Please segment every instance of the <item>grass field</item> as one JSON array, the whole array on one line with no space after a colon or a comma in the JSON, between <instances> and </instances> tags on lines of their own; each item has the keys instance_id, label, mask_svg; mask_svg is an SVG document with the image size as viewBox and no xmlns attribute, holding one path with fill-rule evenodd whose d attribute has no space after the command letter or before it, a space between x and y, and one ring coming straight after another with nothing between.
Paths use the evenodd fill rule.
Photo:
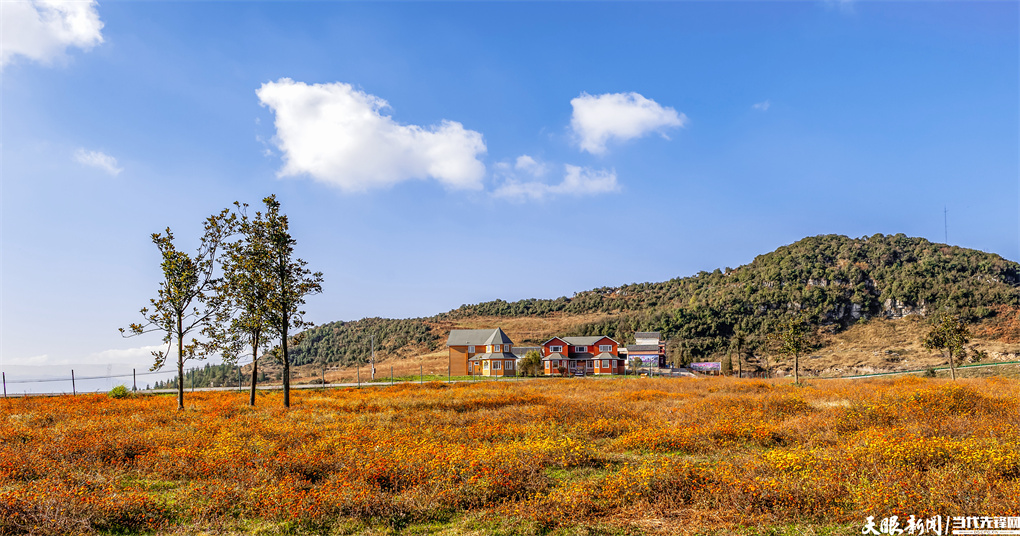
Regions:
<instances>
[{"instance_id":1,"label":"grass field","mask_svg":"<svg viewBox=\"0 0 1020 536\"><path fill-rule=\"evenodd\" d=\"M187 411L177 412L173 396L149 396L115 399L100 395L0 400L0 534L136 533L206 534L860 534L866 516L1020 515L1020 381L994 378L948 381L905 377L897 379L817 382L808 385L733 379L570 379L446 385L438 382L379 388L294 392L294 408L283 410L280 393L260 394L257 408L247 408L244 392L187 393Z\"/></svg>"}]
</instances>

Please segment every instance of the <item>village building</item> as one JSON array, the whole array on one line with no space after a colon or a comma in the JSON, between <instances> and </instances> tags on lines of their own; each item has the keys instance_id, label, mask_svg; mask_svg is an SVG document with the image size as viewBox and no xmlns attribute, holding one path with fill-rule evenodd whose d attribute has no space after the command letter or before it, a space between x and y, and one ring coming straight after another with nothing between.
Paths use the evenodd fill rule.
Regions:
<instances>
[{"instance_id":1,"label":"village building","mask_svg":"<svg viewBox=\"0 0 1020 536\"><path fill-rule=\"evenodd\" d=\"M449 370L451 375L515 376L517 356L513 352L513 341L499 328L493 329L451 330L447 344L449 351Z\"/></svg>"},{"instance_id":2,"label":"village building","mask_svg":"<svg viewBox=\"0 0 1020 536\"><path fill-rule=\"evenodd\" d=\"M665 341L662 340L659 332L635 332L635 344L627 346L621 352L625 357L628 362L632 363L636 360L639 361L642 367L666 367L666 362Z\"/></svg>"},{"instance_id":3,"label":"village building","mask_svg":"<svg viewBox=\"0 0 1020 536\"><path fill-rule=\"evenodd\" d=\"M593 336L591 337L555 337L542 344L542 354L543 372L547 375L556 375L561 367L567 370L568 374L583 375L625 374L625 361L619 355L619 343L611 338L604 336Z\"/></svg>"}]
</instances>

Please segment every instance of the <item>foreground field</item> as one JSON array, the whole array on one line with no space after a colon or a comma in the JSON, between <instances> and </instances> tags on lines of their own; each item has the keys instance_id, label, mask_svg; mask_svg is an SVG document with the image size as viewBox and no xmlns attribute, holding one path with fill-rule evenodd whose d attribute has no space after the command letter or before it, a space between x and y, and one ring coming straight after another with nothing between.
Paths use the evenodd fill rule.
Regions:
<instances>
[{"instance_id":1,"label":"foreground field","mask_svg":"<svg viewBox=\"0 0 1020 536\"><path fill-rule=\"evenodd\" d=\"M256 408L247 407L244 393L189 393L187 411L177 412L173 397L109 398L101 395L0 400L0 534L133 533L368 533L529 534L533 533L860 534L866 517L955 515L998 516L1020 515L1020 381L996 379L945 381L910 377L894 380L817 382L806 386L733 379L576 379L448 385L436 384L294 393L294 407L284 412L277 393L261 395Z\"/></svg>"}]
</instances>

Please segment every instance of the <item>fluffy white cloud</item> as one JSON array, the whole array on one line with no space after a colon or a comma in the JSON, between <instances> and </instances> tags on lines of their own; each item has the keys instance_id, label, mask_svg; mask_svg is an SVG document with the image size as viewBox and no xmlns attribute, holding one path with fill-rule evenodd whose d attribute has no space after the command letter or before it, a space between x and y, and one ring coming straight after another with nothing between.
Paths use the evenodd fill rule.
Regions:
<instances>
[{"instance_id":1,"label":"fluffy white cloud","mask_svg":"<svg viewBox=\"0 0 1020 536\"><path fill-rule=\"evenodd\" d=\"M652 132L658 132L665 137L665 130L684 126L687 120L686 116L670 107L663 107L654 101L634 92L604 94L595 96L584 93L570 101L573 108L571 126L581 149L593 154L603 154L606 150L606 143L610 140L624 141L640 137Z\"/></svg>"},{"instance_id":2,"label":"fluffy white cloud","mask_svg":"<svg viewBox=\"0 0 1020 536\"><path fill-rule=\"evenodd\" d=\"M101 31L103 24L99 19L96 2L91 0L68 1L54 0L2 0L0 6L0 68L9 64L17 55L46 64L63 55L68 47L77 47L87 51L103 41Z\"/></svg>"},{"instance_id":3,"label":"fluffy white cloud","mask_svg":"<svg viewBox=\"0 0 1020 536\"><path fill-rule=\"evenodd\" d=\"M519 157L514 168L517 172L511 172L508 165L502 167L503 183L492 193L496 197L518 200L539 200L558 195L577 196L593 195L618 191L619 187L615 170L599 170L566 164L562 181L557 184L550 184L537 180L547 169L544 164L539 164L528 156L524 166L520 165L522 161Z\"/></svg>"},{"instance_id":4,"label":"fluffy white cloud","mask_svg":"<svg viewBox=\"0 0 1020 536\"><path fill-rule=\"evenodd\" d=\"M348 191L359 191L388 186L407 180L433 178L450 189L482 189L486 166L477 158L487 152L481 133L465 129L461 123L445 120L431 127L400 124L380 112L389 106L385 100L358 90L346 83L308 84L283 78L262 85L256 92L261 103L275 112L276 135L273 141L282 153L284 164L278 173L279 177L305 175Z\"/></svg>"},{"instance_id":5,"label":"fluffy white cloud","mask_svg":"<svg viewBox=\"0 0 1020 536\"><path fill-rule=\"evenodd\" d=\"M124 170L118 166L117 159L99 151L88 151L83 148L78 148L73 155L75 161L83 165L99 169L115 177Z\"/></svg>"},{"instance_id":6,"label":"fluffy white cloud","mask_svg":"<svg viewBox=\"0 0 1020 536\"><path fill-rule=\"evenodd\" d=\"M752 109L764 112L768 110L771 105L769 100L765 100L765 101L753 104Z\"/></svg>"}]
</instances>

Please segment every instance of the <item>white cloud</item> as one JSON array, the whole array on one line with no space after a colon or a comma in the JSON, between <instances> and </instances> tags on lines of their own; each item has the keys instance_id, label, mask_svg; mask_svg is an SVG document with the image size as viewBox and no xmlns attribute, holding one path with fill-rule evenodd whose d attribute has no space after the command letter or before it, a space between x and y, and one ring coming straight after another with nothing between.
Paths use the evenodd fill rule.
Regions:
<instances>
[{"instance_id":1,"label":"white cloud","mask_svg":"<svg viewBox=\"0 0 1020 536\"><path fill-rule=\"evenodd\" d=\"M658 132L665 137L665 129L683 127L687 121L686 116L670 107L663 107L654 101L634 92L605 94L594 96L584 93L570 101L573 108L571 126L581 149L593 154L603 154L606 150L606 143L610 140L624 141L640 137L652 132Z\"/></svg>"},{"instance_id":2,"label":"white cloud","mask_svg":"<svg viewBox=\"0 0 1020 536\"><path fill-rule=\"evenodd\" d=\"M9 64L17 55L46 64L63 56L69 46L88 50L104 41L101 32L103 25L99 18L96 1L87 0L71 1L51 0L1 0L0 8L0 68Z\"/></svg>"},{"instance_id":3,"label":"white cloud","mask_svg":"<svg viewBox=\"0 0 1020 536\"><path fill-rule=\"evenodd\" d=\"M48 354L35 355L37 356L8 358L3 360L4 364L10 366L37 366L47 364L49 363L49 358Z\"/></svg>"},{"instance_id":4,"label":"white cloud","mask_svg":"<svg viewBox=\"0 0 1020 536\"><path fill-rule=\"evenodd\" d=\"M516 159L514 167L517 170L535 177L542 177L548 170L547 165L539 162L529 155L521 155Z\"/></svg>"},{"instance_id":5,"label":"white cloud","mask_svg":"<svg viewBox=\"0 0 1020 536\"><path fill-rule=\"evenodd\" d=\"M166 352L168 347L165 343L161 345L153 345L123 349L110 349L90 354L86 359L86 362L100 364L143 364L146 366L151 366L154 359L152 355L152 351L162 351ZM176 348L171 348L171 353L176 359Z\"/></svg>"},{"instance_id":6,"label":"white cloud","mask_svg":"<svg viewBox=\"0 0 1020 536\"><path fill-rule=\"evenodd\" d=\"M771 104L769 100L765 100L765 101L753 104L752 109L764 112L770 108Z\"/></svg>"},{"instance_id":7,"label":"white cloud","mask_svg":"<svg viewBox=\"0 0 1020 536\"><path fill-rule=\"evenodd\" d=\"M83 165L96 168L106 172L112 176L116 176L124 170L118 166L117 159L99 151L88 151L83 148L78 148L73 155L75 161Z\"/></svg>"},{"instance_id":8,"label":"white cloud","mask_svg":"<svg viewBox=\"0 0 1020 536\"><path fill-rule=\"evenodd\" d=\"M504 166L503 183L492 193L496 197L520 200L539 200L558 195L577 196L593 195L618 191L619 187L615 170L600 170L565 164L563 180L557 184L549 184L536 180L538 176L533 173L534 167L530 167L526 170L517 169L531 176L523 180L520 173L507 173L509 166ZM518 164L522 160L518 157ZM541 172L545 172L544 167Z\"/></svg>"},{"instance_id":9,"label":"white cloud","mask_svg":"<svg viewBox=\"0 0 1020 536\"><path fill-rule=\"evenodd\" d=\"M262 85L256 92L261 104L275 111L276 145L283 154L284 165L278 172L279 177L305 175L348 191L360 191L389 186L406 180L433 178L448 188L481 190L486 166L477 158L487 152L481 133L465 129L461 123L447 120L429 127L400 124L380 112L389 106L385 100L358 90L346 83L308 84L283 78Z\"/></svg>"}]
</instances>

